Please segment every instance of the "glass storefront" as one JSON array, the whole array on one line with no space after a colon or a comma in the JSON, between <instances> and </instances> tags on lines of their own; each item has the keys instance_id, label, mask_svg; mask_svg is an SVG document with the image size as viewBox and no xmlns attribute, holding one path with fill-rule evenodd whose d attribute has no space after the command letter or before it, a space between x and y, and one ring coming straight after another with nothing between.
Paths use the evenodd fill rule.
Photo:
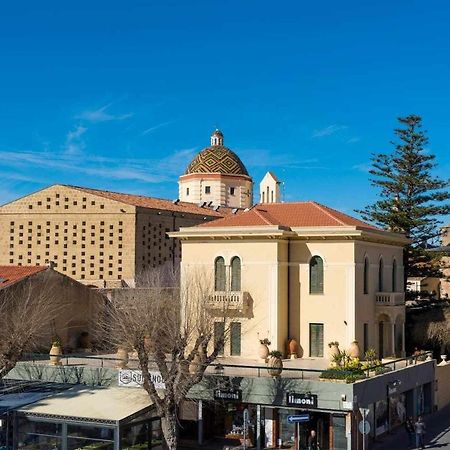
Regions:
<instances>
[{"instance_id":1,"label":"glass storefront","mask_svg":"<svg viewBox=\"0 0 450 450\"><path fill-rule=\"evenodd\" d=\"M31 419L27 419L24 417L19 417L18 426L19 431L17 439L17 448L28 450L36 449L43 450L53 450L62 448L62 424L56 423L35 421Z\"/></svg>"},{"instance_id":2,"label":"glass storefront","mask_svg":"<svg viewBox=\"0 0 450 450\"><path fill-rule=\"evenodd\" d=\"M121 431L121 449L126 450L144 450L153 449L162 450L162 433L160 420L154 420L150 422L140 422L124 427Z\"/></svg>"},{"instance_id":3,"label":"glass storefront","mask_svg":"<svg viewBox=\"0 0 450 450\"><path fill-rule=\"evenodd\" d=\"M162 433L160 419L154 417L118 426L113 425L103 426L95 424L83 423L68 423L61 421L54 422L33 417L28 417L18 414L17 419L17 431L15 448L27 450L59 450L63 448L70 450L115 450L116 436L120 433L120 448L124 450L148 450L153 449L162 450Z\"/></svg>"}]
</instances>

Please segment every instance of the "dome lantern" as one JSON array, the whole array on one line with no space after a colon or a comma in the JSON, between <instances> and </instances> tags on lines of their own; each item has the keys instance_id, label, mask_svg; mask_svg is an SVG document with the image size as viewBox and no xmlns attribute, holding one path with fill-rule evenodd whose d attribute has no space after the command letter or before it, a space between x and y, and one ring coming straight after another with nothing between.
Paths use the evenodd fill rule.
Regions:
<instances>
[{"instance_id":1,"label":"dome lantern","mask_svg":"<svg viewBox=\"0 0 450 450\"><path fill-rule=\"evenodd\" d=\"M216 129L211 135L211 146L223 146L223 136L222 132L218 129L216 127Z\"/></svg>"}]
</instances>

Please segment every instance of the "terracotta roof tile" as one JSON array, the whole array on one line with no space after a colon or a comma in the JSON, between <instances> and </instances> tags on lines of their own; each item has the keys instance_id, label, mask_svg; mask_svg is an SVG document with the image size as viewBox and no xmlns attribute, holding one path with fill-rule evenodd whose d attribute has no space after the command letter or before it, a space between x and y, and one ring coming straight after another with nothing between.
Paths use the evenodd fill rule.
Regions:
<instances>
[{"instance_id":1,"label":"terracotta roof tile","mask_svg":"<svg viewBox=\"0 0 450 450\"><path fill-rule=\"evenodd\" d=\"M134 206L139 207L172 211L176 212L193 214L221 218L232 213L232 208L220 207L218 211L214 211L213 206L209 207L201 207L193 203L183 202L179 201L175 203L169 200L145 196L122 193L94 189L76 186L68 185L66 186L68 187L92 194Z\"/></svg>"},{"instance_id":2,"label":"terracotta roof tile","mask_svg":"<svg viewBox=\"0 0 450 450\"><path fill-rule=\"evenodd\" d=\"M37 273L42 272L48 269L46 266L0 266L0 289L13 284L19 281Z\"/></svg>"},{"instance_id":3,"label":"terracotta roof tile","mask_svg":"<svg viewBox=\"0 0 450 450\"><path fill-rule=\"evenodd\" d=\"M254 226L275 225L294 228L299 227L355 226L371 229L377 229L376 227L338 211L315 202L309 201L306 202L258 204L249 210L237 215L233 215L207 223L201 224L202 227L223 227Z\"/></svg>"}]
</instances>

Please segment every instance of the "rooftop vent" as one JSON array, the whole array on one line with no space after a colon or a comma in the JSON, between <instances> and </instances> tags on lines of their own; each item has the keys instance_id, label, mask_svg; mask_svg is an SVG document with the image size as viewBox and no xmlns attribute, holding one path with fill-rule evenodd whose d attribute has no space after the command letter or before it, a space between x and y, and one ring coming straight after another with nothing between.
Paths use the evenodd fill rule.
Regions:
<instances>
[{"instance_id":1,"label":"rooftop vent","mask_svg":"<svg viewBox=\"0 0 450 450\"><path fill-rule=\"evenodd\" d=\"M233 210L232 208L232 214L236 214L238 210L238 208L234 208Z\"/></svg>"},{"instance_id":2,"label":"rooftop vent","mask_svg":"<svg viewBox=\"0 0 450 450\"><path fill-rule=\"evenodd\" d=\"M220 207L220 205L215 205L217 206L214 206L213 210L216 211L218 211Z\"/></svg>"},{"instance_id":3,"label":"rooftop vent","mask_svg":"<svg viewBox=\"0 0 450 450\"><path fill-rule=\"evenodd\" d=\"M0 283L4 283L8 281L8 279L1 277L0 278Z\"/></svg>"},{"instance_id":4,"label":"rooftop vent","mask_svg":"<svg viewBox=\"0 0 450 450\"><path fill-rule=\"evenodd\" d=\"M208 207L211 207L213 205L213 201L211 201L208 203Z\"/></svg>"},{"instance_id":5,"label":"rooftop vent","mask_svg":"<svg viewBox=\"0 0 450 450\"><path fill-rule=\"evenodd\" d=\"M171 202L175 205L177 205L179 203L180 199L178 198L174 200Z\"/></svg>"}]
</instances>

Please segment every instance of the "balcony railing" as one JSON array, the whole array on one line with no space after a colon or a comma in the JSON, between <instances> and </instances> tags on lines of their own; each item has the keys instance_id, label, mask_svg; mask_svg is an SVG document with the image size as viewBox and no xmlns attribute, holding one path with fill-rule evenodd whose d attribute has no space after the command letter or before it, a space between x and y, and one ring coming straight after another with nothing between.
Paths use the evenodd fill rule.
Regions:
<instances>
[{"instance_id":1,"label":"balcony railing","mask_svg":"<svg viewBox=\"0 0 450 450\"><path fill-rule=\"evenodd\" d=\"M221 291L217 291L213 294L209 295L208 300L207 299L209 308L215 309L226 310L244 310L248 308L249 304L249 296L248 292L239 291L229 292Z\"/></svg>"},{"instance_id":2,"label":"balcony railing","mask_svg":"<svg viewBox=\"0 0 450 450\"><path fill-rule=\"evenodd\" d=\"M380 292L376 293L376 305L396 306L400 306L405 304L405 296L404 292Z\"/></svg>"}]
</instances>

